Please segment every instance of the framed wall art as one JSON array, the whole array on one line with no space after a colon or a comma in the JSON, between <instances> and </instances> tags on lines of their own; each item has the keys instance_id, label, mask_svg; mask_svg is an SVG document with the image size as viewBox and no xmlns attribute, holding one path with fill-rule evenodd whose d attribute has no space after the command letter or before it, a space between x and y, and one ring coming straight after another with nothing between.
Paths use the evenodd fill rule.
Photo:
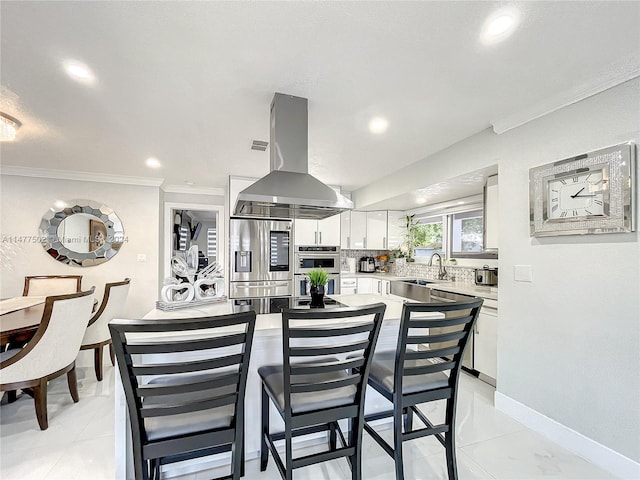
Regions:
<instances>
[{"instance_id":1,"label":"framed wall art","mask_svg":"<svg viewBox=\"0 0 640 480\"><path fill-rule=\"evenodd\" d=\"M585 234L620 233L635 231L634 211L636 190L636 147L632 142L618 145L532 168L529 172L530 200L530 233L533 237Z\"/></svg>"}]
</instances>

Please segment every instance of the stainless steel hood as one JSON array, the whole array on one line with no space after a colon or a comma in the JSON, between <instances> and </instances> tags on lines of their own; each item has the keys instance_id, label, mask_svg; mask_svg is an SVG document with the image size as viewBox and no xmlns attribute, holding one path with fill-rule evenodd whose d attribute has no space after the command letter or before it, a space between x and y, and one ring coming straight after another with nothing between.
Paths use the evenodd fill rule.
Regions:
<instances>
[{"instance_id":1,"label":"stainless steel hood","mask_svg":"<svg viewBox=\"0 0 640 480\"><path fill-rule=\"evenodd\" d=\"M284 94L276 93L271 105L270 144L271 172L238 194L234 212L236 216L283 218L323 219L353 208L353 202L308 173L308 114L307 99Z\"/></svg>"}]
</instances>

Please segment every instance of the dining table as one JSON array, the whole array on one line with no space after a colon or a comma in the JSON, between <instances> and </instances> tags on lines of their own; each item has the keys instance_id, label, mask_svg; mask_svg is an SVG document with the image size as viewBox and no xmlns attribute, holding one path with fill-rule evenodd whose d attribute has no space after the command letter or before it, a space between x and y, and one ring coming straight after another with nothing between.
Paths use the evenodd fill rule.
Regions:
<instances>
[{"instance_id":1,"label":"dining table","mask_svg":"<svg viewBox=\"0 0 640 480\"><path fill-rule=\"evenodd\" d=\"M0 309L3 311L0 314L0 345L5 345L9 343L25 343L32 338L41 322L44 311L46 297L17 297L0 301ZM5 305L12 305L9 307L5 307ZM31 300L22 300L27 298Z\"/></svg>"}]
</instances>

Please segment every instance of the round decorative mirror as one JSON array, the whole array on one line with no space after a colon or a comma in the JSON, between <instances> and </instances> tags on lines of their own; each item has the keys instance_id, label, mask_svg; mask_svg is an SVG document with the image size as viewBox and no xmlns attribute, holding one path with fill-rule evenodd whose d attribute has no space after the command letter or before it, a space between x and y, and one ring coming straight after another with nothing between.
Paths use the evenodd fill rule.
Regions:
<instances>
[{"instance_id":1,"label":"round decorative mirror","mask_svg":"<svg viewBox=\"0 0 640 480\"><path fill-rule=\"evenodd\" d=\"M117 254L124 241L124 229L121 221L112 209L105 205L90 200L76 199L64 202L58 202L43 216L40 226L40 234L43 246L47 253L57 260L70 265L84 267L97 265L107 261Z\"/></svg>"}]
</instances>

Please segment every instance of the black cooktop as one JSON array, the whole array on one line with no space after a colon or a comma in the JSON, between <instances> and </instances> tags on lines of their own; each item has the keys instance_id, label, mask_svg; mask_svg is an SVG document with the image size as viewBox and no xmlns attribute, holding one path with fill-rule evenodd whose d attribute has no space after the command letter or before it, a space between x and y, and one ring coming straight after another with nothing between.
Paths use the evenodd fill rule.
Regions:
<instances>
[{"instance_id":1,"label":"black cooktop","mask_svg":"<svg viewBox=\"0 0 640 480\"><path fill-rule=\"evenodd\" d=\"M311 301L310 297L262 297L264 298L231 299L234 312L240 312L254 310L257 314L280 313L283 308L310 309L310 305ZM334 299L324 297L324 308L334 308L345 307L348 306Z\"/></svg>"}]
</instances>

